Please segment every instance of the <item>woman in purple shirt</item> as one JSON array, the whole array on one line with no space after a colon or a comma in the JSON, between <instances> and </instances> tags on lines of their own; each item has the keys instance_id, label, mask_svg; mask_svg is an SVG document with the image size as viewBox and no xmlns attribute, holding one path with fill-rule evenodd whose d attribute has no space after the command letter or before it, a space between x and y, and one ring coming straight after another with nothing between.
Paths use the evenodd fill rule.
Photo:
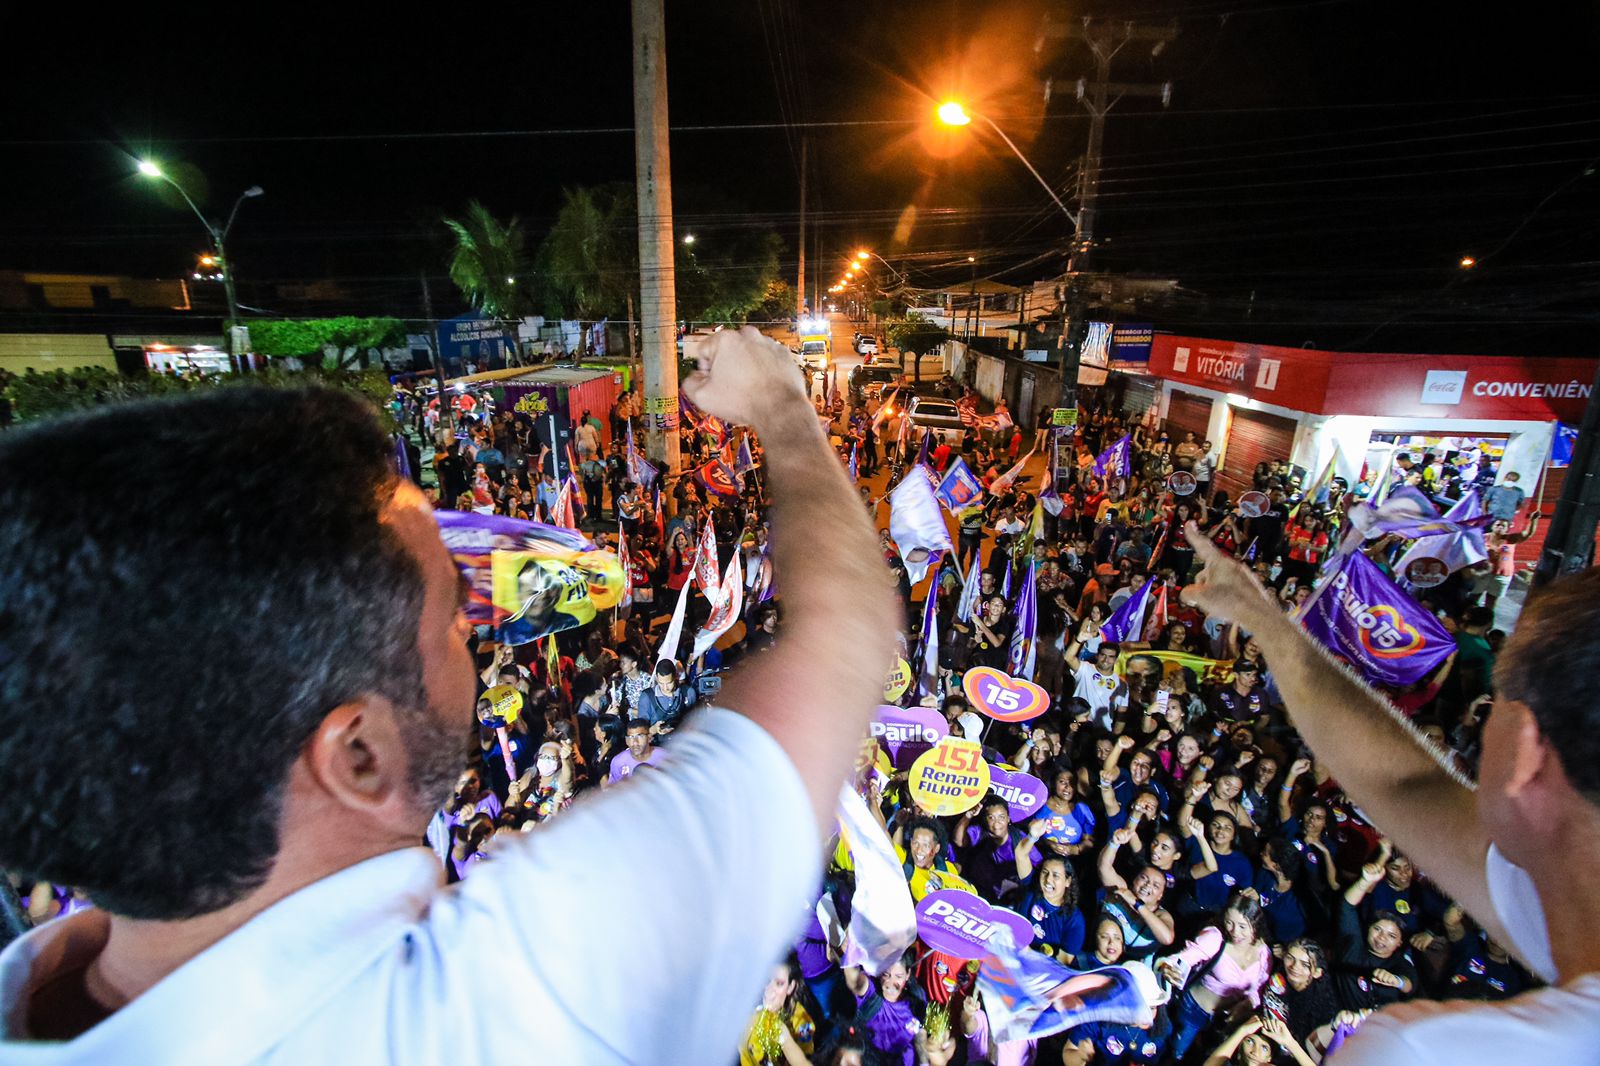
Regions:
<instances>
[{"instance_id":1,"label":"woman in purple shirt","mask_svg":"<svg viewBox=\"0 0 1600 1066\"><path fill-rule=\"evenodd\" d=\"M844 982L856 1000L856 1024L869 1038L873 1048L889 1062L899 1062L906 1066L914 1066L916 1037L922 1026L921 1018L925 1009L920 988L910 979L915 963L914 953L909 951L874 980L858 968L848 967L843 970Z\"/></svg>"}]
</instances>

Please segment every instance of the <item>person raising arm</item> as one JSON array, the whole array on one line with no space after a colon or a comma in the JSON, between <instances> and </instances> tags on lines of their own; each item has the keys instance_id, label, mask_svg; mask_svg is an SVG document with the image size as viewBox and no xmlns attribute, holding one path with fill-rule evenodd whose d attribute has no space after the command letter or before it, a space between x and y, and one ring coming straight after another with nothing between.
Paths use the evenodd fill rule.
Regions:
<instances>
[{"instance_id":1,"label":"person raising arm","mask_svg":"<svg viewBox=\"0 0 1600 1066\"><path fill-rule=\"evenodd\" d=\"M1531 594L1515 631L1496 662L1496 705L1485 726L1480 778L1475 788L1379 695L1336 661L1269 597L1249 570L1224 554L1191 527L1188 536L1205 568L1183 594L1185 600L1246 629L1263 650L1295 728L1371 821L1486 929L1555 987L1516 998L1512 1007L1410 1004L1379 1013L1341 1050L1342 1062L1500 1062L1508 1058L1582 1058L1600 1041L1600 897L1571 872L1600 864L1600 708L1591 689L1600 660L1600 569L1571 575Z\"/></svg>"}]
</instances>

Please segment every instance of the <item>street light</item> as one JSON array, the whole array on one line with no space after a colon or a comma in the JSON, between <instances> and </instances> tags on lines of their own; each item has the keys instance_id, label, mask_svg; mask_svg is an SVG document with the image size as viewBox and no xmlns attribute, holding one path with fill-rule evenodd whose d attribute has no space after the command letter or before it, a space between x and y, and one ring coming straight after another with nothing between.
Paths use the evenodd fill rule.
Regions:
<instances>
[{"instance_id":1,"label":"street light","mask_svg":"<svg viewBox=\"0 0 1600 1066\"><path fill-rule=\"evenodd\" d=\"M1078 226L1078 217L1069 210L1054 190L1006 133L984 114L975 112L969 114L962 105L954 101L948 101L939 105L936 111L938 118L943 124L954 127L969 125L974 116L984 121L1004 142L1047 192L1055 204L1074 225Z\"/></svg>"},{"instance_id":2,"label":"street light","mask_svg":"<svg viewBox=\"0 0 1600 1066\"><path fill-rule=\"evenodd\" d=\"M689 234L685 234L683 238L683 243L686 245L690 245L694 244L696 239L694 235L691 233Z\"/></svg>"},{"instance_id":3,"label":"street light","mask_svg":"<svg viewBox=\"0 0 1600 1066\"><path fill-rule=\"evenodd\" d=\"M233 273L224 245L243 201L264 195L264 190L258 184L245 189L235 201L226 221L220 228L203 213L180 183L165 173L157 163L148 159L137 160L137 170L144 176L163 181L177 190L205 228L213 243L216 263L221 269L229 312L228 347L230 355L237 356L233 328L239 317Z\"/></svg>"}]
</instances>

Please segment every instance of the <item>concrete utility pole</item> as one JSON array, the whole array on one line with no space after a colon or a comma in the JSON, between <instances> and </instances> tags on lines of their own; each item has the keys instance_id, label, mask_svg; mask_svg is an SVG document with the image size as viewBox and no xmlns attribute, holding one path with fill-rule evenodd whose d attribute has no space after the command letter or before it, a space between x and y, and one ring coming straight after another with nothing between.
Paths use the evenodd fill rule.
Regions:
<instances>
[{"instance_id":1,"label":"concrete utility pole","mask_svg":"<svg viewBox=\"0 0 1600 1066\"><path fill-rule=\"evenodd\" d=\"M1087 290L1084 277L1090 267L1095 236L1096 204L1103 149L1105 115L1124 97L1158 97L1165 107L1171 100L1171 83L1153 84L1114 83L1110 79L1111 62L1129 42L1153 42L1153 55L1178 35L1178 26L1142 26L1127 22L1083 19L1077 24L1046 22L1044 37L1080 37L1095 55L1095 80L1091 84L1081 77L1076 84L1077 97L1090 114L1090 127L1083 163L1080 168L1077 196L1079 208L1068 264L1067 307L1067 332L1063 345L1061 407L1076 404L1075 385L1083 341L1087 333Z\"/></svg>"},{"instance_id":2,"label":"concrete utility pole","mask_svg":"<svg viewBox=\"0 0 1600 1066\"><path fill-rule=\"evenodd\" d=\"M797 295L796 314L797 319L804 315L806 307L806 248L807 154L807 138L802 134L801 141L800 174L799 222L798 249L799 253L796 291Z\"/></svg>"},{"instance_id":3,"label":"concrete utility pole","mask_svg":"<svg viewBox=\"0 0 1600 1066\"><path fill-rule=\"evenodd\" d=\"M641 289L640 312L645 411L644 417L646 453L669 473L678 473L680 465L678 431L679 417L675 298L675 264L672 216L665 34L663 0L632 0L637 209Z\"/></svg>"}]
</instances>

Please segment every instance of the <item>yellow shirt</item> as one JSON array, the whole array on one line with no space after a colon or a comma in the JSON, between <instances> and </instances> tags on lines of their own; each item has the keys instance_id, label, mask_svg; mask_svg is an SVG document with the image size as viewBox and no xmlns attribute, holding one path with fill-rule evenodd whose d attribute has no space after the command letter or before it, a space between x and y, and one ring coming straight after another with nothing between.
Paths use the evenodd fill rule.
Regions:
<instances>
[{"instance_id":1,"label":"yellow shirt","mask_svg":"<svg viewBox=\"0 0 1600 1066\"><path fill-rule=\"evenodd\" d=\"M908 877L913 902L920 902L922 898L931 892L947 889L956 889L976 893L975 887L959 875L959 866L947 860L945 870L914 868ZM896 844L896 853L903 865L907 860L906 850L901 846Z\"/></svg>"},{"instance_id":2,"label":"yellow shirt","mask_svg":"<svg viewBox=\"0 0 1600 1066\"><path fill-rule=\"evenodd\" d=\"M774 1027L784 1024L784 1020L759 1008L755 1013L739 1052L739 1066L765 1066L770 1063L781 1064L785 1061L779 1048L780 1032ZM787 1020L787 1027L801 1051L808 1058L812 1055L815 1043L815 1025L803 1006L796 1002Z\"/></svg>"}]
</instances>

